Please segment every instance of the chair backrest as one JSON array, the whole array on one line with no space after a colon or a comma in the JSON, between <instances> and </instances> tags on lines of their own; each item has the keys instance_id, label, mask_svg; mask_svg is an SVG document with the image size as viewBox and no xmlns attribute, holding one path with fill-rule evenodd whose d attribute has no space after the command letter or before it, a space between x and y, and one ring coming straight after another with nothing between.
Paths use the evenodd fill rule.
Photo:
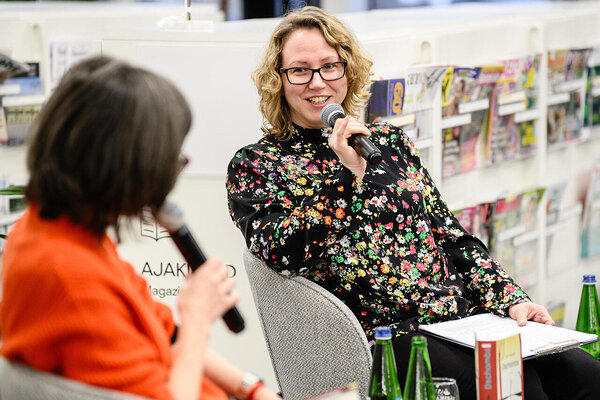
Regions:
<instances>
[{"instance_id":1,"label":"chair backrest","mask_svg":"<svg viewBox=\"0 0 600 400\"><path fill-rule=\"evenodd\" d=\"M302 277L289 277L279 274L271 269L260 259L245 250L244 262L268 349L281 392L285 400L296 400L355 382L359 384L360 396L365 399L368 388L372 358L366 336L357 319L346 305L332 294L317 284Z\"/></svg>"},{"instance_id":2,"label":"chair backrest","mask_svg":"<svg viewBox=\"0 0 600 400\"><path fill-rule=\"evenodd\" d=\"M65 378L54 374L38 371L23 365L9 361L2 357L0 361L0 400L7 400L89 400L144 400L145 398L126 393L93 386L77 381Z\"/></svg>"}]
</instances>

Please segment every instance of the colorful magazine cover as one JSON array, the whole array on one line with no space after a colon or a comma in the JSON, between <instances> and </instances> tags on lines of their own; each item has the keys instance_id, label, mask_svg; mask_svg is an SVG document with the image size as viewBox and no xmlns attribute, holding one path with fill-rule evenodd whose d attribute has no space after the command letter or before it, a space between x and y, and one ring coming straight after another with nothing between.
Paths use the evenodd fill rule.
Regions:
<instances>
[{"instance_id":1,"label":"colorful magazine cover","mask_svg":"<svg viewBox=\"0 0 600 400\"><path fill-rule=\"evenodd\" d=\"M442 177L445 178L458 174L461 170L461 155L460 138L462 129L461 125L456 127L448 128L442 130Z\"/></svg>"},{"instance_id":2,"label":"colorful magazine cover","mask_svg":"<svg viewBox=\"0 0 600 400\"><path fill-rule=\"evenodd\" d=\"M516 159L528 154L537 147L535 123L533 119L518 118L518 113L536 109L539 95L539 74L541 54L536 53L527 56L500 60L503 70L493 91L489 131L487 142L486 157L489 164Z\"/></svg>"},{"instance_id":3,"label":"colorful magazine cover","mask_svg":"<svg viewBox=\"0 0 600 400\"><path fill-rule=\"evenodd\" d=\"M590 258L600 256L600 159L598 159L593 167L589 183L584 200L582 223L582 241L581 258Z\"/></svg>"},{"instance_id":4,"label":"colorful magazine cover","mask_svg":"<svg viewBox=\"0 0 600 400\"><path fill-rule=\"evenodd\" d=\"M553 94L561 90L561 87L566 80L567 61L569 56L569 49L557 49L547 51L547 61L548 67L547 72L548 94Z\"/></svg>"},{"instance_id":5,"label":"colorful magazine cover","mask_svg":"<svg viewBox=\"0 0 600 400\"><path fill-rule=\"evenodd\" d=\"M471 231L470 231L473 235L481 240L483 244L491 250L491 244L494 234L493 228L494 230L493 218L495 207L495 202L486 202L478 205L477 211L474 215L472 222Z\"/></svg>"},{"instance_id":6,"label":"colorful magazine cover","mask_svg":"<svg viewBox=\"0 0 600 400\"><path fill-rule=\"evenodd\" d=\"M596 65L588 67L587 71L586 94L586 101L584 109L584 126L590 126L592 127L600 125L600 65Z\"/></svg>"},{"instance_id":7,"label":"colorful magazine cover","mask_svg":"<svg viewBox=\"0 0 600 400\"><path fill-rule=\"evenodd\" d=\"M433 102L441 87L448 68L444 66L414 66L407 69L405 83L405 87L404 102L402 110L404 114L414 113L415 112L432 108Z\"/></svg>"},{"instance_id":8,"label":"colorful magazine cover","mask_svg":"<svg viewBox=\"0 0 600 400\"><path fill-rule=\"evenodd\" d=\"M452 132L454 139L458 134L458 146L452 146L451 150L459 149L460 163L455 163L454 157L447 160L443 159L442 164L446 166L443 170L446 177L474 170L480 165L479 156L482 152L479 139L487 134L489 127L489 109L490 97L497 79L502 74L503 66L497 65L487 65L472 68L462 67L452 67L452 76L448 80L448 84L446 100L442 105L442 117L448 121L455 116L469 114L469 122L463 125L446 128L443 133L444 135L443 142L446 147L449 139L448 133ZM450 151L449 155L455 154Z\"/></svg>"},{"instance_id":9,"label":"colorful magazine cover","mask_svg":"<svg viewBox=\"0 0 600 400\"><path fill-rule=\"evenodd\" d=\"M398 79L392 79L388 80L387 101L387 110L386 115L389 116L401 115L403 108L405 92L405 80L402 78Z\"/></svg>"},{"instance_id":10,"label":"colorful magazine cover","mask_svg":"<svg viewBox=\"0 0 600 400\"><path fill-rule=\"evenodd\" d=\"M507 237L512 237L523 232L521 202L522 204L522 194L517 194L496 200L492 218L492 222L493 226L492 231L492 235L490 239L490 250L494 252L498 243L503 241Z\"/></svg>"},{"instance_id":11,"label":"colorful magazine cover","mask_svg":"<svg viewBox=\"0 0 600 400\"><path fill-rule=\"evenodd\" d=\"M519 148L520 154L524 154L532 151L537 149L537 137L536 128L537 124L532 120L528 121L524 121L518 124L519 128Z\"/></svg>"},{"instance_id":12,"label":"colorful magazine cover","mask_svg":"<svg viewBox=\"0 0 600 400\"><path fill-rule=\"evenodd\" d=\"M372 82L370 87L371 95L367 108L367 122L371 123L379 121L382 117L386 116L388 109L388 88L389 84L387 80L378 80Z\"/></svg>"},{"instance_id":13,"label":"colorful magazine cover","mask_svg":"<svg viewBox=\"0 0 600 400\"><path fill-rule=\"evenodd\" d=\"M588 62L588 59L592 53L592 48L587 47L585 48L572 48L568 51L567 60L565 68L565 80L570 81L582 79L586 78L586 74Z\"/></svg>"},{"instance_id":14,"label":"colorful magazine cover","mask_svg":"<svg viewBox=\"0 0 600 400\"><path fill-rule=\"evenodd\" d=\"M588 59L592 53L592 48L573 48L548 51L548 92L547 129L547 142L550 149L559 146L566 142L588 139L583 132L585 108L584 103Z\"/></svg>"},{"instance_id":15,"label":"colorful magazine cover","mask_svg":"<svg viewBox=\"0 0 600 400\"><path fill-rule=\"evenodd\" d=\"M475 90L480 70L477 68L455 67L452 71L452 77L450 81L447 95L442 103L442 117L444 118L453 116L459 114L459 105L471 96L467 95Z\"/></svg>"},{"instance_id":16,"label":"colorful magazine cover","mask_svg":"<svg viewBox=\"0 0 600 400\"><path fill-rule=\"evenodd\" d=\"M524 227L524 232L530 232L538 229L538 210L543 196L547 188L537 188L523 192L521 204L521 222Z\"/></svg>"}]
</instances>

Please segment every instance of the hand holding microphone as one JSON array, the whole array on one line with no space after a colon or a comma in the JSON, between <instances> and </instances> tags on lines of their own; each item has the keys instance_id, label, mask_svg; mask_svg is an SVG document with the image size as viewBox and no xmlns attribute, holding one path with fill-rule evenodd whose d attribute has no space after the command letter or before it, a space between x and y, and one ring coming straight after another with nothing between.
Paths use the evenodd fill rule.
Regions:
<instances>
[{"instance_id":1,"label":"hand holding microphone","mask_svg":"<svg viewBox=\"0 0 600 400\"><path fill-rule=\"evenodd\" d=\"M370 165L376 165L380 163L382 159L381 151L371 142L368 137L360 134L355 134L348 139L348 144L354 148L357 153L367 161ZM324 125L333 128L337 120L341 118L345 118L345 114L342 107L338 104L329 104L323 108L321 112L321 120Z\"/></svg>"},{"instance_id":2,"label":"hand holding microphone","mask_svg":"<svg viewBox=\"0 0 600 400\"><path fill-rule=\"evenodd\" d=\"M192 270L193 272L208 261L183 220L183 214L181 208L175 203L166 200L164 204L159 211L158 216L158 223L166 229ZM238 311L236 307L233 307L223 315L223 320L231 331L237 333L243 330L245 326L244 319Z\"/></svg>"}]
</instances>

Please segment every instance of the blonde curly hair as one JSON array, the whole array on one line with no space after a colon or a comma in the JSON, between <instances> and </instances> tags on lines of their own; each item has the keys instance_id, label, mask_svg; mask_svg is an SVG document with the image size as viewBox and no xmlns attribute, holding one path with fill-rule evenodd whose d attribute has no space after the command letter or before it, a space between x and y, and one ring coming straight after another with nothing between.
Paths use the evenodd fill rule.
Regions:
<instances>
[{"instance_id":1,"label":"blonde curly hair","mask_svg":"<svg viewBox=\"0 0 600 400\"><path fill-rule=\"evenodd\" d=\"M327 43L335 49L342 60L347 61L346 74L348 85L348 91L346 97L341 105L348 115L358 117L361 108L365 106L370 96L370 92L366 89L370 79L372 62L362 51L357 41L349 30L336 18L317 7L307 6L289 13L285 16L275 29L268 44L263 62L252 74L252 78L257 88L260 100L259 108L263 116L263 125L262 130L265 135L271 135L284 141L290 135L290 108L284 96L282 76L280 72L283 44L288 35L300 28L318 28L322 33Z\"/></svg>"}]
</instances>

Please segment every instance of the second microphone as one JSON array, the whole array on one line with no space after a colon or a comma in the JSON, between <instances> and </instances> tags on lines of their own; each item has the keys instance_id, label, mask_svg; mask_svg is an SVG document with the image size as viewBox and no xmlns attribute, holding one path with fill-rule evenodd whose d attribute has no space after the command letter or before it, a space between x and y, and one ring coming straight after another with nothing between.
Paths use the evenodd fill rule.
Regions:
<instances>
[{"instance_id":1,"label":"second microphone","mask_svg":"<svg viewBox=\"0 0 600 400\"><path fill-rule=\"evenodd\" d=\"M365 136L360 134L355 134L349 138L348 142L370 165L376 165L380 163L382 159L381 151ZM337 120L346 117L343 108L338 104L331 103L324 107L321 112L321 120L324 125L333 128Z\"/></svg>"}]
</instances>

